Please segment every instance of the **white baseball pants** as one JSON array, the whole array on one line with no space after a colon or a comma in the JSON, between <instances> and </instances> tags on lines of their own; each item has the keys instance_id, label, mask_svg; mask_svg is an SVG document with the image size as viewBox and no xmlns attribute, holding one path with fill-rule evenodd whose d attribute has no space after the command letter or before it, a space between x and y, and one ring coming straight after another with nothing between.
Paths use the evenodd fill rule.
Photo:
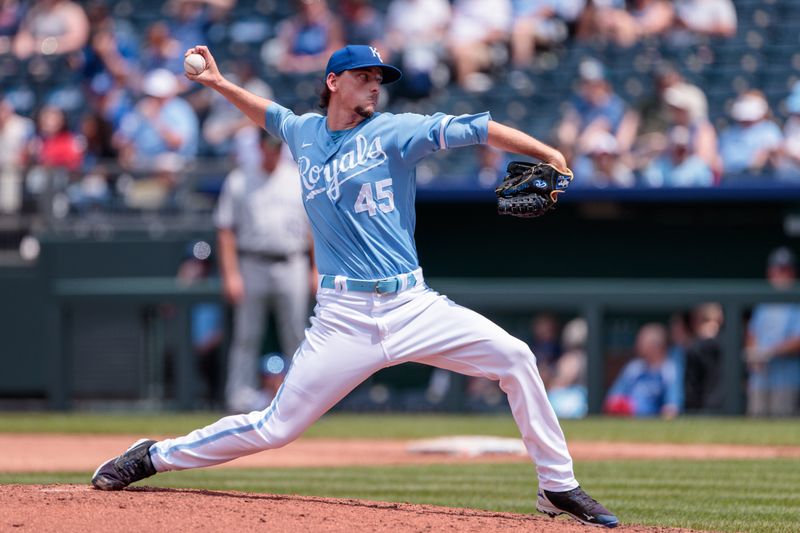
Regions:
<instances>
[{"instance_id":1,"label":"white baseball pants","mask_svg":"<svg viewBox=\"0 0 800 533\"><path fill-rule=\"evenodd\" d=\"M284 383L270 406L265 410L227 417L185 436L159 442L151 448L152 461L158 472L216 465L246 455L283 446L295 440L309 426L370 375L385 367L413 361L465 374L498 380L509 401L512 412L528 451L537 468L540 488L552 491L566 491L578 486L563 433L548 399L532 353L527 345L479 314L456 304L423 285L421 271L417 271L418 286L398 292L382 295L360 292L347 292L343 283L336 289L320 289L317 295L317 305L304 341L296 352Z\"/></svg>"}]
</instances>

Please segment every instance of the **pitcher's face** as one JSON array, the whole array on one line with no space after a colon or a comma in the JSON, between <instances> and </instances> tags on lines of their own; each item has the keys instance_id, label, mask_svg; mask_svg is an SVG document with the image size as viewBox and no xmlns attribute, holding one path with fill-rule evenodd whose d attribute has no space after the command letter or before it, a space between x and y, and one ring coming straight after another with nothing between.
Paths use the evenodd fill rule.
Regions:
<instances>
[{"instance_id":1,"label":"pitcher's face","mask_svg":"<svg viewBox=\"0 0 800 533\"><path fill-rule=\"evenodd\" d=\"M347 70L336 76L336 88L337 100L341 106L356 113L365 118L370 118L376 109L380 92L380 87L383 77L380 67L370 67L361 69Z\"/></svg>"}]
</instances>

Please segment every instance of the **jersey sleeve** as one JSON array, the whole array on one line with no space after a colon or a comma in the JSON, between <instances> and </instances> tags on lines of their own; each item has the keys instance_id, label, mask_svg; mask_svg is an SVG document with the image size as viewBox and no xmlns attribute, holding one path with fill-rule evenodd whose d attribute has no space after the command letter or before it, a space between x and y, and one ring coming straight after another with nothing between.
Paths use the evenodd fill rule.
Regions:
<instances>
[{"instance_id":1,"label":"jersey sleeve","mask_svg":"<svg viewBox=\"0 0 800 533\"><path fill-rule=\"evenodd\" d=\"M474 115L464 115L456 116L439 113L427 116L411 114L400 115L399 134L399 145L403 159L414 165L420 160L435 151L477 144L485 144L488 140L488 125L491 118L489 111Z\"/></svg>"},{"instance_id":2,"label":"jersey sleeve","mask_svg":"<svg viewBox=\"0 0 800 533\"><path fill-rule=\"evenodd\" d=\"M265 118L265 126L267 131L271 134L278 137L287 144L294 154L296 126L300 123L300 118L287 108L280 105L275 102L271 102L267 108Z\"/></svg>"}]
</instances>

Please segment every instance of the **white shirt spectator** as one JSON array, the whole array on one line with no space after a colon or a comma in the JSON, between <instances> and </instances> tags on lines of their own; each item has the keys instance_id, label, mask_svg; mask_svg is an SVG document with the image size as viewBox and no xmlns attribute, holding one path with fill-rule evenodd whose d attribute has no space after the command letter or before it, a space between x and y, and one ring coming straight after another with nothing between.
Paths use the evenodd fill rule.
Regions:
<instances>
[{"instance_id":1,"label":"white shirt spectator","mask_svg":"<svg viewBox=\"0 0 800 533\"><path fill-rule=\"evenodd\" d=\"M737 16L732 0L675 0L676 13L679 21L687 30L698 34L722 36L730 36L735 34L737 26Z\"/></svg>"},{"instance_id":2,"label":"white shirt spectator","mask_svg":"<svg viewBox=\"0 0 800 533\"><path fill-rule=\"evenodd\" d=\"M432 73L441 62L444 54L442 43L450 21L451 13L450 4L445 0L393 0L389 6L387 18L388 42L391 49L402 52L403 69L412 77L414 72Z\"/></svg>"},{"instance_id":3,"label":"white shirt spectator","mask_svg":"<svg viewBox=\"0 0 800 533\"><path fill-rule=\"evenodd\" d=\"M21 170L24 163L26 149L35 132L34 121L16 114L11 104L6 101L0 101L0 144L3 148L0 152L0 212L5 213L16 212L19 208L22 200L21 179Z\"/></svg>"},{"instance_id":4,"label":"white shirt spectator","mask_svg":"<svg viewBox=\"0 0 800 533\"><path fill-rule=\"evenodd\" d=\"M456 0L453 6L453 17L450 29L451 40L458 42L466 42L483 41L491 39L494 34L506 34L510 31L512 8L509 0Z\"/></svg>"},{"instance_id":5,"label":"white shirt spectator","mask_svg":"<svg viewBox=\"0 0 800 533\"><path fill-rule=\"evenodd\" d=\"M387 22L390 35L394 33L404 40L399 43L392 43L392 45L401 48L426 44L438 43L441 39L443 30L449 25L451 12L449 3L445 0L393 0L388 8Z\"/></svg>"},{"instance_id":6,"label":"white shirt spectator","mask_svg":"<svg viewBox=\"0 0 800 533\"><path fill-rule=\"evenodd\" d=\"M783 140L783 135L779 127L775 123L768 119L769 107L763 95L756 91L752 91L739 96L731 108L731 117L737 122L720 135L720 152L726 177L732 174L758 174L772 161L776 153L780 150Z\"/></svg>"},{"instance_id":7,"label":"white shirt spectator","mask_svg":"<svg viewBox=\"0 0 800 533\"><path fill-rule=\"evenodd\" d=\"M24 151L29 141L32 139L35 129L33 121L17 114L8 102L0 102L0 144L3 148L0 152L0 168L6 169L10 167L18 167L22 165L23 161Z\"/></svg>"}]
</instances>

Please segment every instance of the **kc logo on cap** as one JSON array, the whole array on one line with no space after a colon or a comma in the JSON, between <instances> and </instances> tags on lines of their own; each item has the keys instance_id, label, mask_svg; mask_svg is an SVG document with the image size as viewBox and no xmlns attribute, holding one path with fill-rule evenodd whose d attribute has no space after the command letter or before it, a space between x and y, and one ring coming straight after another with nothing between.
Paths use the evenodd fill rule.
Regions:
<instances>
[{"instance_id":1,"label":"kc logo on cap","mask_svg":"<svg viewBox=\"0 0 800 533\"><path fill-rule=\"evenodd\" d=\"M338 75L347 70L351 70L363 68L378 67L381 69L383 76L382 84L392 83L399 80L402 76L402 72L397 67L390 65L384 63L380 54L377 48L365 45L349 45L336 51L331 55L326 68L326 76L332 73Z\"/></svg>"}]
</instances>

